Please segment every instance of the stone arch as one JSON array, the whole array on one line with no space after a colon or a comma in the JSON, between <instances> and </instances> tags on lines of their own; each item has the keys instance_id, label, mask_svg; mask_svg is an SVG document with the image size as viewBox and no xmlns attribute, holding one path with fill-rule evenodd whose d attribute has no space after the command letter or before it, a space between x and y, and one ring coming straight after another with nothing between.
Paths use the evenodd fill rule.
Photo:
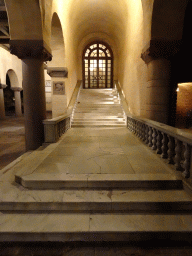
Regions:
<instances>
[{"instance_id":1,"label":"stone arch","mask_svg":"<svg viewBox=\"0 0 192 256\"><path fill-rule=\"evenodd\" d=\"M118 49L114 41L107 35L103 33L92 33L85 37L80 43L78 47L77 54L78 52L78 77L81 81L82 79L82 62L83 52L86 46L90 44L91 42L98 41L102 41L107 43L110 47L112 49L114 61L114 80L118 79L117 78L117 63Z\"/></svg>"},{"instance_id":2,"label":"stone arch","mask_svg":"<svg viewBox=\"0 0 192 256\"><path fill-rule=\"evenodd\" d=\"M5 0L6 9L7 11L9 24L11 41L12 40L43 40L42 25L41 13L39 3L39 1L30 1L32 0L19 1Z\"/></svg>"},{"instance_id":3,"label":"stone arch","mask_svg":"<svg viewBox=\"0 0 192 256\"><path fill-rule=\"evenodd\" d=\"M21 96L20 91L21 93L22 89L19 84L19 80L15 71L11 69L9 69L6 74L6 82L7 86L4 90L5 109L8 115L12 115L14 114L17 116L21 116L22 114L22 110L21 108L22 104L21 100Z\"/></svg>"},{"instance_id":4,"label":"stone arch","mask_svg":"<svg viewBox=\"0 0 192 256\"><path fill-rule=\"evenodd\" d=\"M52 17L51 26L51 38L50 45L52 52L52 61L48 63L48 66L55 67L64 67L65 65L65 47L63 33L61 23L58 14L55 12L54 12Z\"/></svg>"},{"instance_id":5,"label":"stone arch","mask_svg":"<svg viewBox=\"0 0 192 256\"><path fill-rule=\"evenodd\" d=\"M15 88L13 87L18 88L20 87L18 78L16 73L13 69L9 69L7 72L7 74L9 77L11 85L11 88Z\"/></svg>"},{"instance_id":6,"label":"stone arch","mask_svg":"<svg viewBox=\"0 0 192 256\"><path fill-rule=\"evenodd\" d=\"M47 72L51 78L52 82L51 106L52 112L52 117L56 117L64 114L67 108L67 101L68 87L67 78L66 80L68 73L67 68L65 68L66 64L65 53L65 46L64 41L63 32L60 19L57 13L53 12L51 24L51 34L50 47L52 51L52 61L47 64ZM56 87L57 81L60 86L61 90L58 91Z\"/></svg>"},{"instance_id":7,"label":"stone arch","mask_svg":"<svg viewBox=\"0 0 192 256\"><path fill-rule=\"evenodd\" d=\"M168 1L154 0L152 17L151 30L151 39L157 39L176 40L180 40L182 39L185 11L187 4L188 0L176 0Z\"/></svg>"}]
</instances>

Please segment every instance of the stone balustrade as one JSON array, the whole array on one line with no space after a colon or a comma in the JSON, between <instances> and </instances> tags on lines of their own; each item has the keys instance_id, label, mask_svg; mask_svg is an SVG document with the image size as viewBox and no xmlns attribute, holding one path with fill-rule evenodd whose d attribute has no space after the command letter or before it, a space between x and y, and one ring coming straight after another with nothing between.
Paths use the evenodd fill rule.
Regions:
<instances>
[{"instance_id":1,"label":"stone balustrade","mask_svg":"<svg viewBox=\"0 0 192 256\"><path fill-rule=\"evenodd\" d=\"M71 128L71 118L73 114L73 110L78 97L79 92L81 87L82 87L82 81L78 81L72 96L67 110L66 109L66 114L51 119L47 119L43 121L44 127L44 142L47 143L53 143L57 142L62 135L70 128Z\"/></svg>"},{"instance_id":2,"label":"stone balustrade","mask_svg":"<svg viewBox=\"0 0 192 256\"><path fill-rule=\"evenodd\" d=\"M144 143L150 147L158 154L160 154L163 159L167 159L169 164L174 165L176 170L180 172L184 178L189 179L191 175L191 162L192 134L187 133L181 130L167 125L143 118L138 117L134 117L130 115L127 115L127 125L128 129L141 139Z\"/></svg>"},{"instance_id":3,"label":"stone balustrade","mask_svg":"<svg viewBox=\"0 0 192 256\"><path fill-rule=\"evenodd\" d=\"M71 118L71 113L68 113L68 114L51 119L47 119L43 121L44 127L44 137L45 143L53 143L58 141L59 139L71 126L70 122Z\"/></svg>"}]
</instances>

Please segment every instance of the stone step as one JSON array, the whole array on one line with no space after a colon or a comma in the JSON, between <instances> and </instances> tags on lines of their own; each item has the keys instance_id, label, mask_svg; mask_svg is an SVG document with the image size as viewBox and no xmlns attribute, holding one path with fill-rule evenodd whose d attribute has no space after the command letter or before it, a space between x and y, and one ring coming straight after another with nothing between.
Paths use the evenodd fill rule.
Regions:
<instances>
[{"instance_id":1,"label":"stone step","mask_svg":"<svg viewBox=\"0 0 192 256\"><path fill-rule=\"evenodd\" d=\"M183 189L182 180L177 179L171 175L163 174L153 174L149 175L145 174L68 174L64 173L60 174L42 173L38 173L34 172L34 173L24 176L20 175L15 175L15 181L20 184L24 187L32 189L77 189L81 188L98 189L150 189Z\"/></svg>"},{"instance_id":2,"label":"stone step","mask_svg":"<svg viewBox=\"0 0 192 256\"><path fill-rule=\"evenodd\" d=\"M93 108L102 109L108 109L106 108L111 109L117 109L115 108L123 110L122 109L122 108L120 104L96 104L92 103L94 104L86 103L88 104L77 104L75 109L78 108L91 108L89 109Z\"/></svg>"},{"instance_id":3,"label":"stone step","mask_svg":"<svg viewBox=\"0 0 192 256\"><path fill-rule=\"evenodd\" d=\"M99 127L97 128L106 127L111 127L109 128L114 127L119 127L117 128L124 127L125 127L125 124L72 124L71 127L74 128L82 128L87 127L85 128L92 127Z\"/></svg>"},{"instance_id":4,"label":"stone step","mask_svg":"<svg viewBox=\"0 0 192 256\"><path fill-rule=\"evenodd\" d=\"M123 113L123 110L120 108L89 108L83 107L85 108L76 108L74 112L75 113L89 113L94 112L99 114L104 112L105 113L113 114L114 113Z\"/></svg>"},{"instance_id":5,"label":"stone step","mask_svg":"<svg viewBox=\"0 0 192 256\"><path fill-rule=\"evenodd\" d=\"M0 224L0 242L22 242L55 241L59 242L76 241L98 242L113 241L128 241L132 242L137 241L159 240L161 239L167 241L181 241L181 240L190 242L192 238L192 225L188 225L192 222L192 215L177 215L173 214L167 215L157 214L159 215L127 214L59 214L1 214Z\"/></svg>"},{"instance_id":6,"label":"stone step","mask_svg":"<svg viewBox=\"0 0 192 256\"><path fill-rule=\"evenodd\" d=\"M108 114L106 113L111 114L124 114L123 110L121 108L117 109L113 108L115 109L107 108L99 108L101 109L97 108L76 108L74 112L74 114L77 113L91 113L93 112L97 114L101 114L103 113Z\"/></svg>"},{"instance_id":7,"label":"stone step","mask_svg":"<svg viewBox=\"0 0 192 256\"><path fill-rule=\"evenodd\" d=\"M101 114L103 115L96 113L93 115L93 113L76 113L73 115L73 119L79 119L86 118L93 119L97 118L104 119L115 119L122 118L126 119L125 118L123 114L113 115L107 115L107 113L105 114Z\"/></svg>"},{"instance_id":8,"label":"stone step","mask_svg":"<svg viewBox=\"0 0 192 256\"><path fill-rule=\"evenodd\" d=\"M126 124L124 123L111 123L101 122L97 123L99 122L85 123L86 122L78 123L72 122L71 127L103 127L101 126L106 127L125 127Z\"/></svg>"},{"instance_id":9,"label":"stone step","mask_svg":"<svg viewBox=\"0 0 192 256\"><path fill-rule=\"evenodd\" d=\"M119 96L116 89L102 90L101 89L91 90L81 89L73 114L71 125L73 127L103 127L101 126L109 127L120 127L125 126L126 122L124 118L124 113L121 105L120 104ZM90 117L91 114L91 119Z\"/></svg>"},{"instance_id":10,"label":"stone step","mask_svg":"<svg viewBox=\"0 0 192 256\"><path fill-rule=\"evenodd\" d=\"M192 198L183 190L146 190L148 191L140 190L71 190L59 192L54 190L37 190L29 193L24 192L20 192L17 197L13 197L12 201L10 195L7 199L6 194L1 198L0 207L0 212L26 212L30 213L39 212L45 212L49 213L54 212L92 212L99 213L97 212L107 213L111 212L136 213L167 213L171 211L173 213L182 213L192 210Z\"/></svg>"},{"instance_id":11,"label":"stone step","mask_svg":"<svg viewBox=\"0 0 192 256\"><path fill-rule=\"evenodd\" d=\"M87 123L92 122L116 122L114 123L118 122L119 124L119 120L121 122L125 122L125 118L118 118L120 117L115 118L111 118L109 117L105 118L91 117L93 118L87 117L81 118L73 117L73 123L85 122L89 122Z\"/></svg>"}]
</instances>

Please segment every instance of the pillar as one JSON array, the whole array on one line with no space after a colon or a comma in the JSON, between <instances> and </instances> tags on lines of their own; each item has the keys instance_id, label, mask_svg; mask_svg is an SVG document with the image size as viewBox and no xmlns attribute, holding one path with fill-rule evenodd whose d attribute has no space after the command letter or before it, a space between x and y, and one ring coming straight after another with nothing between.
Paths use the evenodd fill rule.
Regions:
<instances>
[{"instance_id":1,"label":"pillar","mask_svg":"<svg viewBox=\"0 0 192 256\"><path fill-rule=\"evenodd\" d=\"M146 92L146 111L149 119L164 123L168 123L169 103L169 91L170 91L169 87L171 71L170 69L171 65L169 60L161 58L154 60L152 60L148 65L148 78Z\"/></svg>"},{"instance_id":2,"label":"pillar","mask_svg":"<svg viewBox=\"0 0 192 256\"><path fill-rule=\"evenodd\" d=\"M21 99L21 95L20 93L23 89L19 87L12 87L10 88L14 91L15 103L15 113L17 117L23 116L22 115L22 108Z\"/></svg>"},{"instance_id":3,"label":"pillar","mask_svg":"<svg viewBox=\"0 0 192 256\"><path fill-rule=\"evenodd\" d=\"M47 70L47 72L51 78L52 84L52 117L54 118L65 114L67 110L67 99L65 87L65 83L66 79L68 76L68 72L67 68L63 67L48 67Z\"/></svg>"},{"instance_id":4,"label":"pillar","mask_svg":"<svg viewBox=\"0 0 192 256\"><path fill-rule=\"evenodd\" d=\"M17 55L22 61L23 83L24 112L25 126L25 132L26 150L34 150L41 146L44 141L44 133L43 120L46 119L46 109L45 92L44 69L44 61L51 60L51 55L45 46L43 40L27 40L23 41L17 40L11 40L10 45L11 53Z\"/></svg>"},{"instance_id":5,"label":"pillar","mask_svg":"<svg viewBox=\"0 0 192 256\"><path fill-rule=\"evenodd\" d=\"M141 56L147 65L148 75L146 90L146 104L145 106L146 118L154 120L163 123L168 124L169 112L170 104L169 99L170 101L171 81L171 58L178 52L180 43L177 41L155 40L151 40L149 44L143 52Z\"/></svg>"},{"instance_id":6,"label":"pillar","mask_svg":"<svg viewBox=\"0 0 192 256\"><path fill-rule=\"evenodd\" d=\"M6 119L5 118L5 111L4 100L4 96L3 89L6 88L7 85L0 84L0 120Z\"/></svg>"}]
</instances>

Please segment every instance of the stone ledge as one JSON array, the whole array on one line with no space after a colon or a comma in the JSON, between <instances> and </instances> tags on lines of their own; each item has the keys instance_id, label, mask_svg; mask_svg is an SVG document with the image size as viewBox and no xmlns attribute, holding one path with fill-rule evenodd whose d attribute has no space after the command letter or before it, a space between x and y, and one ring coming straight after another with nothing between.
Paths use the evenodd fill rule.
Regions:
<instances>
[{"instance_id":1,"label":"stone ledge","mask_svg":"<svg viewBox=\"0 0 192 256\"><path fill-rule=\"evenodd\" d=\"M49 76L54 77L60 77L67 78L68 76L68 69L65 67L47 67L47 72Z\"/></svg>"},{"instance_id":2,"label":"stone ledge","mask_svg":"<svg viewBox=\"0 0 192 256\"><path fill-rule=\"evenodd\" d=\"M15 181L23 186L27 188L34 189L65 189L83 188L98 189L96 188L109 189L113 188L118 189L150 189L182 189L182 181L176 178L171 175L149 175L145 174L141 175L129 174L81 174L43 174L34 172L34 173L29 175L23 176L15 176Z\"/></svg>"}]
</instances>

